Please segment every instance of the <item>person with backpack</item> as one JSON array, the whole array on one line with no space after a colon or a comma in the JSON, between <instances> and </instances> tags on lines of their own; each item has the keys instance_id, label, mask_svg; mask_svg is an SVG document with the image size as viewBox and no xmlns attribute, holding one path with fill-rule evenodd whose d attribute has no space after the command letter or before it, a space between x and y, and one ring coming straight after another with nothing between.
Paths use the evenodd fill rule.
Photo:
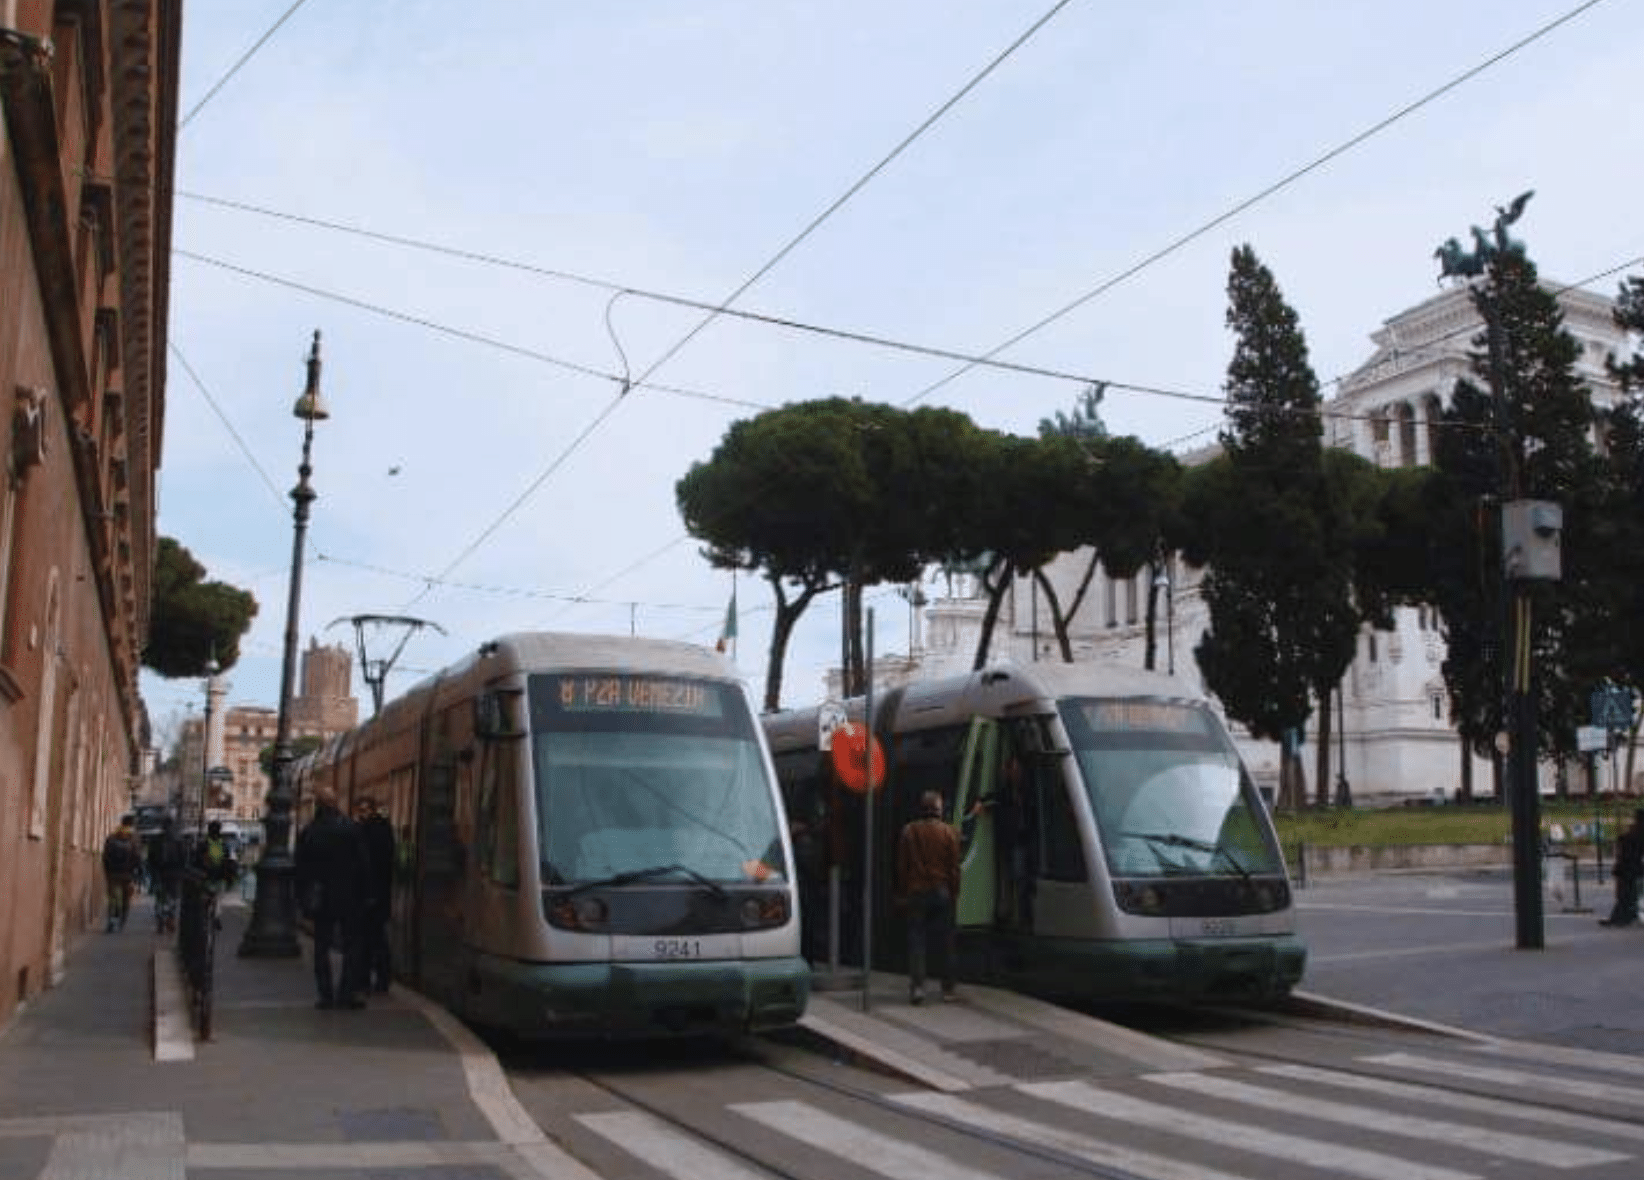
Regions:
<instances>
[{"instance_id":1,"label":"person with backpack","mask_svg":"<svg viewBox=\"0 0 1644 1180\"><path fill-rule=\"evenodd\" d=\"M220 895L229 889L237 882L239 875L239 866L232 847L222 833L221 821L213 820L208 823L206 838L196 846L194 868L203 875L208 887L213 893Z\"/></svg>"},{"instance_id":2,"label":"person with backpack","mask_svg":"<svg viewBox=\"0 0 1644 1180\"><path fill-rule=\"evenodd\" d=\"M131 823L131 816L123 817L117 829L106 838L102 850L102 865L105 876L107 900L107 919L106 932L113 932L124 927L135 887L135 879L142 860L142 850Z\"/></svg>"},{"instance_id":3,"label":"person with backpack","mask_svg":"<svg viewBox=\"0 0 1644 1180\"><path fill-rule=\"evenodd\" d=\"M171 933L175 931L182 880L187 858L186 851L175 830L174 822L168 815L163 822L160 832L151 838L147 850L147 867L155 901L156 926L160 933Z\"/></svg>"}]
</instances>

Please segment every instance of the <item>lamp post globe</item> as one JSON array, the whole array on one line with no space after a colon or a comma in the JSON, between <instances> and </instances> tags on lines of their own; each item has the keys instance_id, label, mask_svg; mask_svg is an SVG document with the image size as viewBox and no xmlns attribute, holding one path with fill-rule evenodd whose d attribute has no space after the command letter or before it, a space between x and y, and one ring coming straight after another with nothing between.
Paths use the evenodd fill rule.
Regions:
<instances>
[{"instance_id":1,"label":"lamp post globe","mask_svg":"<svg viewBox=\"0 0 1644 1180\"><path fill-rule=\"evenodd\" d=\"M277 721L272 763L272 784L265 803L263 853L256 867L257 886L251 919L238 951L241 957L288 958L298 956L291 829L295 801L290 776L293 754L291 740L291 715L294 690L304 548L310 508L317 496L309 482L312 471L310 460L315 422L330 417L320 392L320 332L315 331L307 364L306 386L293 407L293 414L305 423L297 486L292 490L294 533Z\"/></svg>"}]
</instances>

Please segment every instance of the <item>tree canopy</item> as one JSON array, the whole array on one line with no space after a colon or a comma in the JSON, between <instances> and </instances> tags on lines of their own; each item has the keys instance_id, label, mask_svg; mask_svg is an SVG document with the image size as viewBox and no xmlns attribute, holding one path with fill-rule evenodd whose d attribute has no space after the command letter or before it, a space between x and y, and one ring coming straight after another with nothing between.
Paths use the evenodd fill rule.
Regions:
<instances>
[{"instance_id":1,"label":"tree canopy","mask_svg":"<svg viewBox=\"0 0 1644 1180\"><path fill-rule=\"evenodd\" d=\"M165 678L204 676L212 658L222 670L238 662L240 641L259 609L253 594L222 582L206 580L206 570L187 549L172 538L161 536L157 546L153 601L149 629L141 663Z\"/></svg>"}]
</instances>

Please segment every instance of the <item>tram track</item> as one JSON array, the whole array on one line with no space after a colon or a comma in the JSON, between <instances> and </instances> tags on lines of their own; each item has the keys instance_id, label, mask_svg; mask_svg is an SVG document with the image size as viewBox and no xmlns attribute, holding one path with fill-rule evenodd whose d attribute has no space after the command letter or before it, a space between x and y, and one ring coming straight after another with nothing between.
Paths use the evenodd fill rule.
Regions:
<instances>
[{"instance_id":1,"label":"tram track","mask_svg":"<svg viewBox=\"0 0 1644 1180\"><path fill-rule=\"evenodd\" d=\"M773 1043L739 1042L726 1049L738 1062L756 1067L784 1080L783 1096L822 1107L859 1126L886 1121L913 1129L896 1135L908 1143L925 1143L948 1133L1017 1161L1016 1165L999 1171L1003 1175L1029 1174L1027 1168L1056 1168L1069 1177L1091 1177L1097 1180L1149 1180L1154 1173L1136 1171L974 1124L962 1118L900 1102L895 1095L830 1077L780 1061L784 1048ZM637 1111L670 1130L776 1180L820 1180L821 1173L774 1156L729 1132L708 1124L653 1092L659 1083L657 1075L635 1071L541 1065L515 1060L506 1067L510 1076L528 1086L535 1071L550 1072L603 1095L627 1109ZM791 1050L822 1064L827 1058L807 1050ZM875 1120L861 1117L871 1111Z\"/></svg>"},{"instance_id":2,"label":"tram track","mask_svg":"<svg viewBox=\"0 0 1644 1180\"><path fill-rule=\"evenodd\" d=\"M1501 1065L1527 1058L1535 1061L1534 1043L1420 1023L1400 1023L1396 1018L1336 1020L1310 1011L1301 1012L1236 1009L1210 1009L1238 1020L1291 1029L1313 1038L1347 1045L1355 1042L1385 1053L1396 1047L1374 1036L1378 1032L1425 1039L1427 1048L1446 1054L1488 1058ZM1239 1059L1317 1070L1406 1087L1411 1095L1436 1091L1494 1102L1526 1103L1524 1094L1480 1081L1451 1077L1441 1086L1431 1081L1413 1080L1387 1065L1362 1060L1350 1053L1332 1059L1327 1066L1320 1066L1318 1054L1299 1048L1263 1047L1245 1042L1230 1047L1226 1039L1209 1035L1177 1032L1167 1039L1201 1050ZM1555 1115L1576 1118L1593 1118L1593 1108L1543 1093L1533 1098L1533 1106ZM1585 1068L1555 1046L1545 1046L1548 1056L1541 1062L1575 1072ZM1604 1074L1602 1063L1585 1067L1588 1073ZM1502 1053L1503 1047L1512 1047L1513 1053ZM1409 1050L1407 1044L1395 1048Z\"/></svg>"}]
</instances>

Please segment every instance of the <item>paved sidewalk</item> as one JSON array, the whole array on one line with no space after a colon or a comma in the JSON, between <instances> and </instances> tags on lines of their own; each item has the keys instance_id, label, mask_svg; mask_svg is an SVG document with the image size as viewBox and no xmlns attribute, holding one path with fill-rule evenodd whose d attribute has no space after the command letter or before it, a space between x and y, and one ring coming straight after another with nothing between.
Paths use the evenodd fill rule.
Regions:
<instances>
[{"instance_id":1,"label":"paved sidewalk","mask_svg":"<svg viewBox=\"0 0 1644 1180\"><path fill-rule=\"evenodd\" d=\"M590 1174L552 1145L513 1099L491 1054L463 1026L413 993L397 988L360 1011L317 1010L308 956L290 960L240 959L236 953L250 910L235 896L225 908L218 941L214 1037L166 1060L157 1059L153 999L166 1003L166 971L176 971L172 941L155 935L150 904L138 904L125 931L85 933L72 944L62 984L35 998L0 1037L0 1180L180 1180L217 1175L253 1180L587 1180Z\"/></svg>"}]
</instances>

